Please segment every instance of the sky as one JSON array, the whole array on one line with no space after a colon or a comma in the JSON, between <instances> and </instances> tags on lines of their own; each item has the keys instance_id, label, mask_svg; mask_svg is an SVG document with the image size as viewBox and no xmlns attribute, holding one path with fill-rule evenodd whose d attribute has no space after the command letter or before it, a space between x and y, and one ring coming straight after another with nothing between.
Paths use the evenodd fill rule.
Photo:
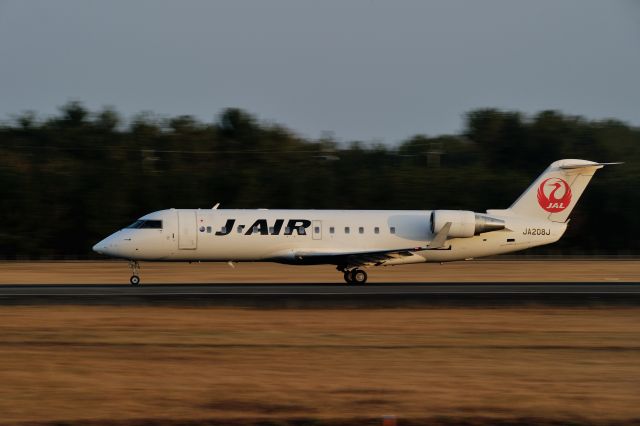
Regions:
<instances>
[{"instance_id":1,"label":"sky","mask_svg":"<svg viewBox=\"0 0 640 426\"><path fill-rule=\"evenodd\" d=\"M614 118L640 126L640 2L633 0L482 0L395 0L227 0L213 1L175 0L0 0L0 119L4 120L29 109L44 117L55 114L60 106L71 100L81 101L93 111L110 105L127 117L146 110L165 116L189 114L211 123L225 107L239 107L255 115L262 121L279 123L308 138L331 135L340 141L396 143L416 134L438 135L462 132L465 114L473 109L489 107L521 111L530 115L549 108L594 119Z\"/></svg>"}]
</instances>

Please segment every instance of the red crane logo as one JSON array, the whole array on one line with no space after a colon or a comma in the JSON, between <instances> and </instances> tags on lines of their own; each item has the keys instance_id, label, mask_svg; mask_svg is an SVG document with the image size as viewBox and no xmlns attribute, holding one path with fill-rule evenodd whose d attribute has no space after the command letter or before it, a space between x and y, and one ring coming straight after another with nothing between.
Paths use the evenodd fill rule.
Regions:
<instances>
[{"instance_id":1,"label":"red crane logo","mask_svg":"<svg viewBox=\"0 0 640 426\"><path fill-rule=\"evenodd\" d=\"M570 187L566 181L560 178L547 178L539 186L537 195L540 206L546 211L553 213L561 212L568 207L571 201L572 195Z\"/></svg>"}]
</instances>

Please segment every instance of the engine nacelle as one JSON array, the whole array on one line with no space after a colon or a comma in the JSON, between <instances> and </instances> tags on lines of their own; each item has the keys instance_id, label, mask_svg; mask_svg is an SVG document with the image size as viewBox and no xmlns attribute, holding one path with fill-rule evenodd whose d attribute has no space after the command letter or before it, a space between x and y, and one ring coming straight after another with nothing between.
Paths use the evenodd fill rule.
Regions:
<instances>
[{"instance_id":1,"label":"engine nacelle","mask_svg":"<svg viewBox=\"0 0 640 426\"><path fill-rule=\"evenodd\" d=\"M433 234L437 234L445 225L447 222L451 222L451 227L448 234L449 238L465 238L472 237L481 233L504 229L505 225L503 220L498 219L482 214L475 213L471 211L453 210L437 210L431 212L431 230Z\"/></svg>"}]
</instances>

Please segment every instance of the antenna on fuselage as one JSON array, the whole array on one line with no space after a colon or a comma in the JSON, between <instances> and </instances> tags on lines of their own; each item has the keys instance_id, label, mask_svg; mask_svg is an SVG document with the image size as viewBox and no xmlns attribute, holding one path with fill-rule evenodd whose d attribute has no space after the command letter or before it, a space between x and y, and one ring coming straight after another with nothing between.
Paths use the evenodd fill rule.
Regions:
<instances>
[{"instance_id":1,"label":"antenna on fuselage","mask_svg":"<svg viewBox=\"0 0 640 426\"><path fill-rule=\"evenodd\" d=\"M220 203L216 203L212 208L214 210L218 209L218 208L220 205Z\"/></svg>"}]
</instances>

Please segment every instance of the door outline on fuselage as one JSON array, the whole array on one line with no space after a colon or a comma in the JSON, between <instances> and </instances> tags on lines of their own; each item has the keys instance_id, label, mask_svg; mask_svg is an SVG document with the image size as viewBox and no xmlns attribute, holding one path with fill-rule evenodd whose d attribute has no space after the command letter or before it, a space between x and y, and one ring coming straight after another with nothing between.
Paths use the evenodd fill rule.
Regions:
<instances>
[{"instance_id":1,"label":"door outline on fuselage","mask_svg":"<svg viewBox=\"0 0 640 426\"><path fill-rule=\"evenodd\" d=\"M312 239L315 240L321 240L322 238L322 221L318 220L313 220L312 223ZM317 230L318 232L315 231Z\"/></svg>"},{"instance_id":2,"label":"door outline on fuselage","mask_svg":"<svg viewBox=\"0 0 640 426\"><path fill-rule=\"evenodd\" d=\"M182 250L193 250L197 249L197 216L196 211L190 210L178 210L178 248Z\"/></svg>"}]
</instances>

